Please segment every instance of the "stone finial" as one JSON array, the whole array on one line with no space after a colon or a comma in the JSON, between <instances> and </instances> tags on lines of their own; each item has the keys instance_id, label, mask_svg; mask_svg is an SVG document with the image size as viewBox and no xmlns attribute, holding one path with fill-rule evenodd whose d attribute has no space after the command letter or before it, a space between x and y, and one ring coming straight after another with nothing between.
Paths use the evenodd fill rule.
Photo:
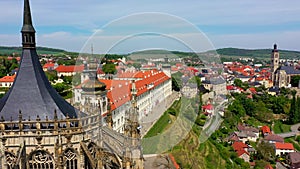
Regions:
<instances>
[{"instance_id":1,"label":"stone finial","mask_svg":"<svg viewBox=\"0 0 300 169\"><path fill-rule=\"evenodd\" d=\"M40 115L37 115L37 119L35 120L40 121L41 120L39 116Z\"/></svg>"},{"instance_id":2,"label":"stone finial","mask_svg":"<svg viewBox=\"0 0 300 169\"><path fill-rule=\"evenodd\" d=\"M23 121L22 120L22 113L20 109L19 111L19 122Z\"/></svg>"},{"instance_id":3,"label":"stone finial","mask_svg":"<svg viewBox=\"0 0 300 169\"><path fill-rule=\"evenodd\" d=\"M54 113L54 120L57 120L58 118L57 114L57 110L55 108Z\"/></svg>"}]
</instances>

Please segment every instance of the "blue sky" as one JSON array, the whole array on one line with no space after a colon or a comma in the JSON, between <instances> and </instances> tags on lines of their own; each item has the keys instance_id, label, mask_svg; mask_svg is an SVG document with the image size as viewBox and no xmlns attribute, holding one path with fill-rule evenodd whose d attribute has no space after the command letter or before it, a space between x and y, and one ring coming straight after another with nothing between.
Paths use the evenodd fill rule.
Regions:
<instances>
[{"instance_id":1,"label":"blue sky","mask_svg":"<svg viewBox=\"0 0 300 169\"><path fill-rule=\"evenodd\" d=\"M34 24L37 31L37 41L39 46L43 46L59 48L71 51L81 51L84 46L93 43L98 52L102 53L116 43L126 36L130 37L134 34L143 32L159 32L172 37L176 34L179 39L183 36L189 35L190 38L186 44L196 47L198 39L193 35L197 31L193 25L202 32L213 47L218 48L227 47L250 48L271 48L274 43L278 43L280 49L300 50L299 40L300 36L300 1L284 1L274 0L270 1L252 0L225 0L206 1L194 0L187 1L173 0L146 0L142 1L124 0L51 0L30 0ZM22 21L23 0L0 0L0 45L11 46L20 46L20 32ZM143 46L139 40L128 40L115 52L124 53L144 48L148 45L150 49L159 47L174 50L186 50L184 45L180 45L154 37L147 35L147 40L143 39ZM101 36L101 43L91 40L91 36L94 35L97 31L96 35ZM141 46L135 48L131 46ZM151 17L152 13L156 14ZM144 15L145 11L148 15Z\"/></svg>"}]
</instances>

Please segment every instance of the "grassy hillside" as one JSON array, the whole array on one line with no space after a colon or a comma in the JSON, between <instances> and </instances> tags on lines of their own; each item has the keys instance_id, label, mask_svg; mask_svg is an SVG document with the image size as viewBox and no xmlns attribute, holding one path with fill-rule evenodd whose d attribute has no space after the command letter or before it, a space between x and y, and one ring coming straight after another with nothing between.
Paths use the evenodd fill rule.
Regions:
<instances>
[{"instance_id":1,"label":"grassy hillside","mask_svg":"<svg viewBox=\"0 0 300 169\"><path fill-rule=\"evenodd\" d=\"M218 49L216 50L218 54L222 57L227 58L231 58L246 57L262 59L270 59L270 57L272 49L248 49L228 48L221 48L223 49ZM210 52L199 53L197 54L190 52L173 51L157 50L149 50L145 51L142 51L134 52L128 56L134 58L136 57L141 58L139 57L146 58L152 57L157 58L162 58L166 57L171 58L175 58L179 57L181 58L190 57L188 58L195 57L204 57L209 56ZM78 53L70 52L63 50L44 47L37 47L37 52L40 54L51 54L55 56L65 55L69 55L73 56L78 55ZM23 48L19 47L8 47L0 46L0 55L5 56L10 55L13 53L20 55ZM299 59L300 59L300 52L298 51L283 50L279 50L280 54L280 58Z\"/></svg>"},{"instance_id":2,"label":"grassy hillside","mask_svg":"<svg viewBox=\"0 0 300 169\"><path fill-rule=\"evenodd\" d=\"M22 50L22 47L8 47L0 46L0 55L5 55L3 56L10 55L13 53L20 55ZM44 47L37 47L37 52L40 54L49 54L56 55L58 54L69 53L65 51L60 49L56 49Z\"/></svg>"}]
</instances>

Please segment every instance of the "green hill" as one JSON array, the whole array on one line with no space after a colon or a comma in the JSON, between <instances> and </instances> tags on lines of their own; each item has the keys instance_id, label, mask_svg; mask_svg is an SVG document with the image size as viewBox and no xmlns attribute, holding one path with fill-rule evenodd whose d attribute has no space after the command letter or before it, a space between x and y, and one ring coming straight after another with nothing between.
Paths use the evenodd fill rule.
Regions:
<instances>
[{"instance_id":1,"label":"green hill","mask_svg":"<svg viewBox=\"0 0 300 169\"><path fill-rule=\"evenodd\" d=\"M217 49L218 54L225 57L231 56L234 57L242 57L259 58L265 58L269 59L271 54L272 49L247 49L229 48L224 48L220 49ZM280 56L280 58L287 59L285 58L293 59L300 58L300 52L298 51L283 50L279 50Z\"/></svg>"},{"instance_id":2,"label":"green hill","mask_svg":"<svg viewBox=\"0 0 300 169\"><path fill-rule=\"evenodd\" d=\"M43 47L37 47L37 50L38 54L45 54L58 55L65 54L70 53L64 50L51 48ZM20 55L22 51L22 47L10 47L0 46L0 55L5 56L12 55L14 53L16 55Z\"/></svg>"},{"instance_id":3,"label":"green hill","mask_svg":"<svg viewBox=\"0 0 300 169\"><path fill-rule=\"evenodd\" d=\"M222 57L226 58L230 58L245 57L261 59L270 59L270 57L272 49L249 49L229 48L222 48L216 50L218 54ZM191 52L174 51L158 50L147 50L145 51L140 51L134 52L129 55L134 56L138 55L145 56L151 55L151 56L160 58L163 57L179 57L183 58L188 57L198 57L203 55L204 56L208 55L211 52L205 52L196 54ZM37 47L37 50L38 54L50 54L55 56L68 55L74 56L78 56L78 53L74 52L69 52L61 49L57 49L44 47ZM18 55L20 55L22 50L22 47L12 47L0 46L0 56L6 56L11 55L14 53ZM300 59L300 51L283 50L279 50L280 54L280 58L287 59L287 58L292 59Z\"/></svg>"}]
</instances>

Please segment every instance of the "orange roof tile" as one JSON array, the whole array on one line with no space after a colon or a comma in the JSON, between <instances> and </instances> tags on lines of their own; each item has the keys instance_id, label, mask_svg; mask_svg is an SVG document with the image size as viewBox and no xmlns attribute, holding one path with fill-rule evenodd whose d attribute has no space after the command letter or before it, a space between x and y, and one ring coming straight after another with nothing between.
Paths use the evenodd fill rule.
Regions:
<instances>
[{"instance_id":1,"label":"orange roof tile","mask_svg":"<svg viewBox=\"0 0 300 169\"><path fill-rule=\"evenodd\" d=\"M100 79L101 82L105 83L106 87L107 91L108 89L107 97L109 98L111 107L111 110L115 110L117 108L121 106L127 102L131 100L131 91L130 93L131 88L131 84L129 80L116 80Z\"/></svg>"},{"instance_id":2,"label":"orange roof tile","mask_svg":"<svg viewBox=\"0 0 300 169\"><path fill-rule=\"evenodd\" d=\"M145 75L142 77L144 77L143 79L135 82L137 91L137 96L139 96L151 89L161 84L167 80L170 79L166 74L160 71L158 71L151 73L151 71L147 71L142 74L137 74L138 77L140 77L140 75Z\"/></svg>"},{"instance_id":3,"label":"orange roof tile","mask_svg":"<svg viewBox=\"0 0 300 169\"><path fill-rule=\"evenodd\" d=\"M14 82L16 75L15 73L14 75L10 76L5 76L1 78L0 77L0 82Z\"/></svg>"},{"instance_id":4,"label":"orange roof tile","mask_svg":"<svg viewBox=\"0 0 300 169\"><path fill-rule=\"evenodd\" d=\"M84 65L73 65L67 66L63 65L59 65L55 70L58 72L82 72L84 69Z\"/></svg>"},{"instance_id":5,"label":"orange roof tile","mask_svg":"<svg viewBox=\"0 0 300 169\"><path fill-rule=\"evenodd\" d=\"M235 151L242 150L244 150L244 148L248 148L248 147L245 143L241 142L234 142L232 146Z\"/></svg>"},{"instance_id":6,"label":"orange roof tile","mask_svg":"<svg viewBox=\"0 0 300 169\"><path fill-rule=\"evenodd\" d=\"M269 127L268 126L265 126L261 127L261 129L263 134L267 133L271 133L271 131Z\"/></svg>"},{"instance_id":7,"label":"orange roof tile","mask_svg":"<svg viewBox=\"0 0 300 169\"><path fill-rule=\"evenodd\" d=\"M56 65L53 63L47 63L42 67L46 69L50 67L54 67Z\"/></svg>"},{"instance_id":8,"label":"orange roof tile","mask_svg":"<svg viewBox=\"0 0 300 169\"><path fill-rule=\"evenodd\" d=\"M292 143L284 143L276 142L275 144L275 148L278 149L293 150L294 150L294 147Z\"/></svg>"}]
</instances>

